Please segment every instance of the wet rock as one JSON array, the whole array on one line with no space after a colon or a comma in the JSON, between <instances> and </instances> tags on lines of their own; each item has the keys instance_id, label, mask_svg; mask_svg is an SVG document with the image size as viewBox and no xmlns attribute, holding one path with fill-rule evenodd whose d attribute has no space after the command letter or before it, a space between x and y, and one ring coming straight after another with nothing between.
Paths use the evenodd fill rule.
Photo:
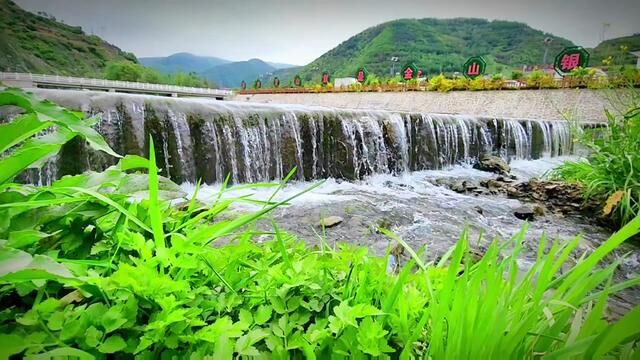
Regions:
<instances>
[{"instance_id":1,"label":"wet rock","mask_svg":"<svg viewBox=\"0 0 640 360\"><path fill-rule=\"evenodd\" d=\"M484 213L484 210L479 206L475 206L474 209L477 212L481 215L485 214Z\"/></svg>"},{"instance_id":2,"label":"wet rock","mask_svg":"<svg viewBox=\"0 0 640 360\"><path fill-rule=\"evenodd\" d=\"M519 208L514 211L514 216L521 220L532 221L536 220L537 217L541 217L545 215L545 211L543 207L539 205L526 205Z\"/></svg>"},{"instance_id":3,"label":"wet rock","mask_svg":"<svg viewBox=\"0 0 640 360\"><path fill-rule=\"evenodd\" d=\"M331 228L336 226L343 222L345 220L341 217L337 216L331 216L323 218L315 225L318 227Z\"/></svg>"},{"instance_id":4,"label":"wet rock","mask_svg":"<svg viewBox=\"0 0 640 360\"><path fill-rule=\"evenodd\" d=\"M464 184L464 181L459 181L461 182L457 182L450 187L450 189L456 192L461 193L465 193L466 191Z\"/></svg>"},{"instance_id":5,"label":"wet rock","mask_svg":"<svg viewBox=\"0 0 640 360\"><path fill-rule=\"evenodd\" d=\"M507 162L498 156L487 154L483 154L480 158L474 165L473 167L478 170L492 172L504 175L508 175L511 169Z\"/></svg>"},{"instance_id":6,"label":"wet rock","mask_svg":"<svg viewBox=\"0 0 640 360\"><path fill-rule=\"evenodd\" d=\"M503 176L501 175L496 178L496 181L501 182L507 183L511 183L515 181L515 176Z\"/></svg>"}]
</instances>

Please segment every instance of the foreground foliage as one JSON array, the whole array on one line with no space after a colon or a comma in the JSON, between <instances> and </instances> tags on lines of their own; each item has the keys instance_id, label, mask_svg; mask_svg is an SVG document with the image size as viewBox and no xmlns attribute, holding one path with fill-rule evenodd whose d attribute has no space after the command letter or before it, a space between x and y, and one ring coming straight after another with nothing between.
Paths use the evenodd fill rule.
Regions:
<instances>
[{"instance_id":1,"label":"foreground foliage","mask_svg":"<svg viewBox=\"0 0 640 360\"><path fill-rule=\"evenodd\" d=\"M568 161L553 171L552 176L571 182L575 182L585 185L585 198L601 198L608 199L603 211L605 215L612 214L612 219L618 223L625 224L635 217L640 213L640 153L640 108L636 108L629 111L623 117L617 117L607 112L608 122L607 127L589 130L585 131L579 139L580 143L588 148L590 153L585 161Z\"/></svg>"},{"instance_id":2,"label":"foreground foliage","mask_svg":"<svg viewBox=\"0 0 640 360\"><path fill-rule=\"evenodd\" d=\"M292 200L257 202L261 207L254 212L239 214L228 211L233 202L256 201L234 195L225 185L209 207L198 205L194 196L183 206L172 206L169 200L179 197L179 187L158 176L152 144L149 160L129 155L103 173L90 172L62 179L47 187L14 184L6 174L0 182L0 274L0 358L18 354L34 358L69 356L83 359L115 357L215 359L246 358L359 358L374 357L452 359L475 358L572 358L612 356L631 359L638 356L640 308L635 308L613 325L603 320L607 299L612 294L640 282L637 277L615 284L612 279L619 261L606 265L600 261L640 229L640 217L633 220L590 255L584 254L569 267L569 258L579 245L579 237L566 243L541 239L537 257L529 270L522 271L518 262L526 229L504 243L494 241L480 260L473 260L468 251L469 235L463 232L456 246L437 263L423 263L423 250L416 253L388 231L381 229L413 256L398 272L388 271L388 259L368 255L366 248L344 245L333 248L320 239L319 245L311 248L273 225L268 233L252 225L257 219L268 220L268 212ZM0 127L2 134L14 134L6 143L16 146L35 132L17 125L27 117L45 127L54 110L67 121L91 124L79 115L37 100L26 94L13 91L0 94L1 103L23 106L26 114ZM21 162L19 148L3 158ZM280 184L254 184L250 186L273 186L276 193L293 172ZM76 132L89 141L91 132ZM57 131L72 131L57 123ZM99 149L103 146L94 140L88 143Z\"/></svg>"}]
</instances>

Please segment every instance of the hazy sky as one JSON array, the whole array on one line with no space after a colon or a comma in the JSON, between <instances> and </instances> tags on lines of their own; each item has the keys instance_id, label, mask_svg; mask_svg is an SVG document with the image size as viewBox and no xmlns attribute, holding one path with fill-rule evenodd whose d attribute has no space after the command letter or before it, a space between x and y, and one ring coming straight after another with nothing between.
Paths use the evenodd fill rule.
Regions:
<instances>
[{"instance_id":1,"label":"hazy sky","mask_svg":"<svg viewBox=\"0 0 640 360\"><path fill-rule=\"evenodd\" d=\"M306 64L355 34L378 23L400 18L424 18L475 17L521 21L535 28L567 38L580 45L592 47L600 41L604 22L610 24L604 36L608 38L640 32L640 0L449 0L445 1L423 0L224 0L15 0L23 7L32 11L45 11L70 24L82 26L86 32L96 34L125 50L133 52L138 56L164 56L178 52L189 52L200 55L216 56L234 60L244 60L255 57L270 61L298 64Z\"/></svg>"}]
</instances>

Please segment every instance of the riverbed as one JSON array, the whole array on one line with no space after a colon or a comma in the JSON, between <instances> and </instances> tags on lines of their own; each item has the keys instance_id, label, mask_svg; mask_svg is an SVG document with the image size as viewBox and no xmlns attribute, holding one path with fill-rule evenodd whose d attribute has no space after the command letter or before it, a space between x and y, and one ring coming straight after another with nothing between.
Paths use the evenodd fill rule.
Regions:
<instances>
[{"instance_id":1,"label":"riverbed","mask_svg":"<svg viewBox=\"0 0 640 360\"><path fill-rule=\"evenodd\" d=\"M507 239L519 232L524 226L528 228L520 265L524 270L534 261L540 238L544 235L553 240L568 241L579 235L582 239L574 257L593 250L611 235L610 231L581 216L566 216L548 211L530 224L514 216L514 211L524 205L521 201L498 195L485 195L461 194L434 184L436 179L464 179L475 180L495 178L495 174L474 169L466 164L447 169L410 172L401 175L377 174L353 182L331 179L324 180L320 186L292 200L289 205L276 209L270 216L280 227L311 244L319 244L322 239L332 246L341 242L366 246L375 255L384 255L388 247L395 243L377 230L381 225L400 237L415 249L424 246L427 260L437 259L453 246L463 230L467 227L472 248L481 253L493 239ZM560 163L574 157L556 157L530 161L517 159L510 164L517 181L525 181L535 176L541 176ZM640 270L640 249L631 244L624 244L610 259L628 253L616 277L619 281L624 280ZM613 317L640 302L640 289L631 289L620 294L611 301ZM222 198L232 198L249 195L253 199L268 200L276 188L247 188L243 186L241 190L230 189ZM314 185L318 182L291 182L274 196L275 201L284 200ZM203 186L197 198L204 203L212 203L216 199L220 186ZM343 222L331 228L324 229L318 225L320 218L339 216ZM240 202L233 205L233 209L243 212L261 209L262 205ZM193 190L193 185L186 184L182 187L190 194ZM270 224L266 221L258 225L267 231Z\"/></svg>"}]
</instances>

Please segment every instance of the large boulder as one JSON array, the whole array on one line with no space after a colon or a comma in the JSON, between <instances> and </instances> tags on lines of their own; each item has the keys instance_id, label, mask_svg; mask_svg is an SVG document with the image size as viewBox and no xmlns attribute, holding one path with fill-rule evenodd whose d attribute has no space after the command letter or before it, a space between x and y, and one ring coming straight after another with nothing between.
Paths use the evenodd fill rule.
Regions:
<instances>
[{"instance_id":1,"label":"large boulder","mask_svg":"<svg viewBox=\"0 0 640 360\"><path fill-rule=\"evenodd\" d=\"M493 155L489 154L483 154L479 159L474 165L473 167L478 170L491 172L503 175L508 175L510 171L510 167L505 160L498 156Z\"/></svg>"}]
</instances>

